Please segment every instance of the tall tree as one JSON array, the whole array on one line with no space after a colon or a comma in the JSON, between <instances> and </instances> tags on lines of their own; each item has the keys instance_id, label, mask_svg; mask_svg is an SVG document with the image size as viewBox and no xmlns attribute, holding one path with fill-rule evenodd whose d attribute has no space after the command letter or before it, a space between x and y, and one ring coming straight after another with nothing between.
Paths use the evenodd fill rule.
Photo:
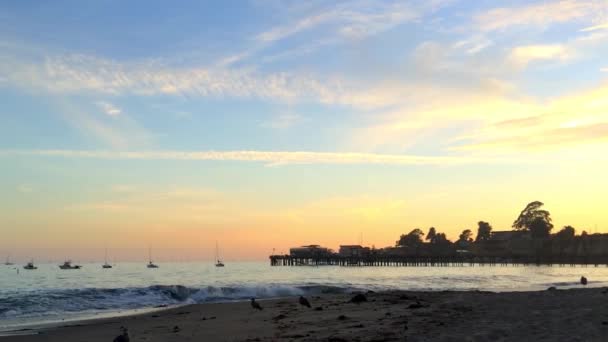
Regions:
<instances>
[{"instance_id":1,"label":"tall tree","mask_svg":"<svg viewBox=\"0 0 608 342\"><path fill-rule=\"evenodd\" d=\"M437 232L435 227L430 227L428 232L426 236L426 240L430 242L433 242L436 236Z\"/></svg>"},{"instance_id":2,"label":"tall tree","mask_svg":"<svg viewBox=\"0 0 608 342\"><path fill-rule=\"evenodd\" d=\"M554 239L555 239L559 248L560 253L561 253L574 243L576 231L574 227L570 226L565 226L558 232L554 235Z\"/></svg>"},{"instance_id":3,"label":"tall tree","mask_svg":"<svg viewBox=\"0 0 608 342\"><path fill-rule=\"evenodd\" d=\"M422 244L423 242L422 237L424 236L424 232L421 229L417 228L408 233L408 234L401 235L399 240L396 243L397 246L406 247L416 247Z\"/></svg>"},{"instance_id":4,"label":"tall tree","mask_svg":"<svg viewBox=\"0 0 608 342\"><path fill-rule=\"evenodd\" d=\"M486 241L490 239L491 235L492 228L490 224L488 222L480 221L478 223L478 229L476 238L475 242Z\"/></svg>"},{"instance_id":5,"label":"tall tree","mask_svg":"<svg viewBox=\"0 0 608 342\"><path fill-rule=\"evenodd\" d=\"M472 232L470 229L466 229L460 234L458 242L471 242L473 241L472 236Z\"/></svg>"},{"instance_id":6,"label":"tall tree","mask_svg":"<svg viewBox=\"0 0 608 342\"><path fill-rule=\"evenodd\" d=\"M552 220L548 211L540 209L544 204L539 201L535 201L528 204L513 223L513 229L520 230L530 231L533 238L545 238L549 237L551 229L553 228Z\"/></svg>"},{"instance_id":7,"label":"tall tree","mask_svg":"<svg viewBox=\"0 0 608 342\"><path fill-rule=\"evenodd\" d=\"M555 234L556 238L562 239L565 240L573 240L575 236L576 232L575 228L571 226L567 225L569 226L564 226L560 231Z\"/></svg>"}]
</instances>

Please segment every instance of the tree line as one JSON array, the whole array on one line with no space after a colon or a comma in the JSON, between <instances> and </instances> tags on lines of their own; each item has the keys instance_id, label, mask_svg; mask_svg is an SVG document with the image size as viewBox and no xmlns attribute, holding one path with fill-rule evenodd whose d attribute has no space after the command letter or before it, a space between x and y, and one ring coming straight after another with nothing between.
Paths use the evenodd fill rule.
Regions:
<instances>
[{"instance_id":1,"label":"tree line","mask_svg":"<svg viewBox=\"0 0 608 342\"><path fill-rule=\"evenodd\" d=\"M479 221L475 238L473 240L473 231L470 229L466 229L461 232L457 240L454 243L447 238L445 233L438 232L435 227L430 227L426 235L420 228L416 228L406 234L401 235L396 242L396 247L418 248L426 243L430 246L439 249L450 246L465 249L477 243L482 243L491 239L493 229L490 223L483 221ZM565 226L555 234L551 235L551 231L554 229L550 212L541 208L545 205L539 201L530 202L521 212L513 223L512 228L516 231L522 231L529 232L531 238L537 240L554 239L560 242L566 243L573 240L576 235L576 229L569 225ZM581 236L586 236L588 232L582 231Z\"/></svg>"}]
</instances>

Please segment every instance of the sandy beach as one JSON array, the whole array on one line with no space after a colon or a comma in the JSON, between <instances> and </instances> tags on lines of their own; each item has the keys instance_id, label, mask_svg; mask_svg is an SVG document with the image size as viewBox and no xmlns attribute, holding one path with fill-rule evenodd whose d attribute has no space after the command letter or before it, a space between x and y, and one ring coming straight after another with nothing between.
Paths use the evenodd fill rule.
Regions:
<instances>
[{"instance_id":1,"label":"sandy beach","mask_svg":"<svg viewBox=\"0 0 608 342\"><path fill-rule=\"evenodd\" d=\"M352 294L330 294L309 298L313 308L302 307L296 298L288 298L260 301L263 311L254 310L248 302L191 305L142 315L79 322L42 330L21 331L29 335L1 337L2 342L75 341L111 341L119 334L121 326L128 327L131 341L391 341L608 341L608 291L604 289L574 289L531 292L492 293L488 292L399 292L365 293L367 301L357 304L351 302Z\"/></svg>"}]
</instances>

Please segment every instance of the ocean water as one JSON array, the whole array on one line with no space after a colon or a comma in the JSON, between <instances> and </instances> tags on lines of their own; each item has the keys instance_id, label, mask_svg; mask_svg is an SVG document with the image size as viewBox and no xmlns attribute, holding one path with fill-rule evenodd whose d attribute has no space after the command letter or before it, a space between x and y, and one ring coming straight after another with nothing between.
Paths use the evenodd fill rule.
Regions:
<instances>
[{"instance_id":1,"label":"ocean water","mask_svg":"<svg viewBox=\"0 0 608 342\"><path fill-rule=\"evenodd\" d=\"M33 271L24 270L21 265L9 266L0 266L0 330L13 329L18 326L126 314L159 307L197 303L245 300L252 297L269 298L303 294L336 293L366 290L402 289L407 290L465 290L512 291L543 290L551 286L562 288L580 287L579 280L582 274L589 279L588 287L608 286L608 266L548 267L544 266L512 267L467 266L461 267L338 267L330 266L308 267L272 267L267 263L257 262L229 263L223 268L216 268L211 262L161 264L159 269L147 269L145 263L121 263L110 269L102 269L100 264L84 264L82 270L60 270L56 264L40 264L38 269Z\"/></svg>"}]
</instances>

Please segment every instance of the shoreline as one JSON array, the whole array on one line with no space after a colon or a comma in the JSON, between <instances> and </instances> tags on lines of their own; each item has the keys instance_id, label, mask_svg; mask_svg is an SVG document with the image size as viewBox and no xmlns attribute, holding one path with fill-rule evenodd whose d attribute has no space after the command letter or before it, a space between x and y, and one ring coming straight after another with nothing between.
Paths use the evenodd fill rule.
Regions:
<instances>
[{"instance_id":1,"label":"shoreline","mask_svg":"<svg viewBox=\"0 0 608 342\"><path fill-rule=\"evenodd\" d=\"M281 341L285 340L310 341L372 341L376 340L439 341L469 340L474 341L496 340L501 341L531 340L542 341L602 341L608 336L608 288L590 288L586 289L565 289L523 292L443 291L434 292L406 291L371 292L366 294L367 301L359 304L350 303L353 294L325 294L308 297L312 305L311 309L299 305L297 297L258 300L265 310L261 311L253 310L248 302L193 304L125 316L76 321L45 328L31 328L15 330L13 335L0 336L1 342L75 341L110 341L119 334L121 326L129 327L131 341Z\"/></svg>"}]
</instances>

